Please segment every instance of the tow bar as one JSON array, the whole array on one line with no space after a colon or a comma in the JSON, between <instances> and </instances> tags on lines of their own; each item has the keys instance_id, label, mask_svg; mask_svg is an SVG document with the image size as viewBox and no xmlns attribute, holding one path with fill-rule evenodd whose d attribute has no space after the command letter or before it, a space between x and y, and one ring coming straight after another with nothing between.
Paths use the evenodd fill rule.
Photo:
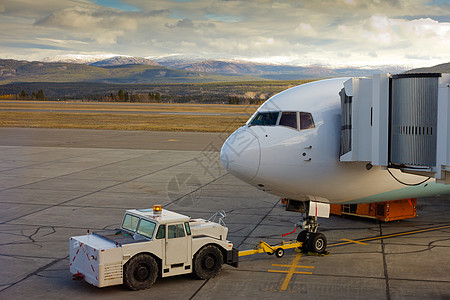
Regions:
<instances>
[{"instance_id":1,"label":"tow bar","mask_svg":"<svg viewBox=\"0 0 450 300\"><path fill-rule=\"evenodd\" d=\"M303 244L302 242L294 241L281 242L281 244L274 245L272 246L267 243L263 241L260 241L255 247L254 249L248 250L239 251L239 257L244 256L256 254L261 253L266 253L270 255L274 254L279 258L283 257L285 248L286 249L299 248L301 248Z\"/></svg>"}]
</instances>

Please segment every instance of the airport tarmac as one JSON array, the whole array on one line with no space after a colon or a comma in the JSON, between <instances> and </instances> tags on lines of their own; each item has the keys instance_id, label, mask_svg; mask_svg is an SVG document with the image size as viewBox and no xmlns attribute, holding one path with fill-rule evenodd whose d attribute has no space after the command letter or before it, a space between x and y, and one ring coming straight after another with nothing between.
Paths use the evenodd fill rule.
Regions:
<instances>
[{"instance_id":1,"label":"airport tarmac","mask_svg":"<svg viewBox=\"0 0 450 300\"><path fill-rule=\"evenodd\" d=\"M218 210L225 210L227 214L226 223L229 229L229 239L241 250L251 249L260 239L273 244L288 238L282 238L282 234L292 231L300 216L296 213L286 212L278 197L264 193L227 174L220 164L218 151L226 135L218 133L190 133L0 128L0 299L129 299L149 298L154 299L256 299L304 298L310 299L450 299L450 194L418 199L418 218L378 224L373 220L332 216L328 219L322 219L320 229L328 238L330 255L321 257L298 253L288 249L282 258L260 254L242 257L238 269L226 265L217 277L204 281L194 279L191 275L159 279L151 289L131 292L122 286L97 288L81 281L73 281L69 271L68 242L71 236L86 234L86 230L112 229L119 226L125 209L150 207L154 204L161 204L166 208L195 217L208 218Z\"/></svg>"}]
</instances>

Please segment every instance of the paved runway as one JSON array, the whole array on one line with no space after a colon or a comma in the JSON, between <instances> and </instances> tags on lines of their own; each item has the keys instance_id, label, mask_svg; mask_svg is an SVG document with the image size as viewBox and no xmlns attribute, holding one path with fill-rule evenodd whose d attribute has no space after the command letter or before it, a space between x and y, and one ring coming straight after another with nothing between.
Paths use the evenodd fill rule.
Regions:
<instances>
[{"instance_id":1,"label":"paved runway","mask_svg":"<svg viewBox=\"0 0 450 300\"><path fill-rule=\"evenodd\" d=\"M208 217L218 210L225 209L228 215L229 239L241 250L252 248L260 239L275 244L283 239L281 235L292 230L299 217L296 213L286 212L277 198L249 186L225 172L218 159L218 151L224 138L223 134L30 129L0 128L0 299L34 298L65 299L141 299L223 299L248 298L277 299L281 298L338 299L362 298L375 299L450 299L450 195L419 199L418 218L396 222L378 224L371 220L335 217L323 220L321 230L328 238L330 255L323 257L302 255L290 249L282 258L260 254L242 258L238 270L226 265L217 277L206 281L197 280L187 276L159 279L150 290L131 292L120 286L99 289L79 281L72 281L68 261L68 240L70 236L83 234L89 229L117 228L125 209L150 207L155 204L195 217ZM402 233L421 231L416 233L337 246L344 238L356 241L366 238ZM420 230L441 228L428 231Z\"/></svg>"},{"instance_id":2,"label":"paved runway","mask_svg":"<svg viewBox=\"0 0 450 300\"><path fill-rule=\"evenodd\" d=\"M26 146L49 147L88 148L127 149L160 150L166 150L201 151L205 150L212 151L220 151L221 146L228 136L228 133L201 133L191 132L129 131L107 130L67 129L12 128L0 128L0 145L5 146Z\"/></svg>"}]
</instances>

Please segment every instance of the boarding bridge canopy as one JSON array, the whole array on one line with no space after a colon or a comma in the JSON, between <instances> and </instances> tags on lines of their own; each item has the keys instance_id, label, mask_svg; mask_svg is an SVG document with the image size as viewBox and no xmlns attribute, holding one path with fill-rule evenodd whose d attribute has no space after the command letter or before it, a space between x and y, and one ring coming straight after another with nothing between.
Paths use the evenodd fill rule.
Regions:
<instances>
[{"instance_id":1,"label":"boarding bridge canopy","mask_svg":"<svg viewBox=\"0 0 450 300\"><path fill-rule=\"evenodd\" d=\"M383 74L375 75L371 78L353 78L346 81L343 88L340 92L342 108L340 158L340 162L364 162L389 168L397 168L409 173L433 177L440 183L450 184L450 74L432 73L434 74L403 74L397 75Z\"/></svg>"}]
</instances>

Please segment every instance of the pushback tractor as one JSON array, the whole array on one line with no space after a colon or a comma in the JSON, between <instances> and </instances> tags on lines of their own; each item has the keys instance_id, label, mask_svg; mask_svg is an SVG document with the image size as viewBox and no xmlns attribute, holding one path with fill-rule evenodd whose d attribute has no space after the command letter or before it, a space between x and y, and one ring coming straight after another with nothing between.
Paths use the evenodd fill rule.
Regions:
<instances>
[{"instance_id":1,"label":"pushback tractor","mask_svg":"<svg viewBox=\"0 0 450 300\"><path fill-rule=\"evenodd\" d=\"M70 271L75 279L82 279L95 286L102 287L123 284L131 290L139 290L151 287L158 277L166 277L184 274L193 273L200 279L208 279L218 275L224 263L236 267L238 266L238 250L234 248L232 243L227 240L228 229L222 221L218 223L203 219L191 219L190 217L155 206L151 209L135 209L126 211L120 229L98 231L90 234L70 238Z\"/></svg>"}]
</instances>

